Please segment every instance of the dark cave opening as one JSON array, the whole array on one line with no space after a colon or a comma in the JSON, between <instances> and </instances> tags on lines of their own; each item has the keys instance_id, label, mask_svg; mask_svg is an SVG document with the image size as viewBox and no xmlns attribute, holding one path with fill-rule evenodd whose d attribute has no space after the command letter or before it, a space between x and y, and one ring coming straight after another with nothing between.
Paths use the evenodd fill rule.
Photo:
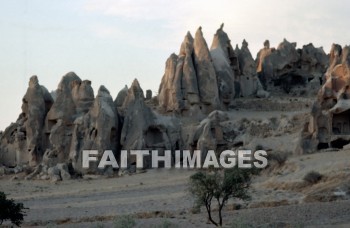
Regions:
<instances>
[{"instance_id":1,"label":"dark cave opening","mask_svg":"<svg viewBox=\"0 0 350 228\"><path fill-rule=\"evenodd\" d=\"M328 143L319 143L317 146L317 150L320 150L329 148L329 147Z\"/></svg>"},{"instance_id":2,"label":"dark cave opening","mask_svg":"<svg viewBox=\"0 0 350 228\"><path fill-rule=\"evenodd\" d=\"M350 140L345 140L341 138L337 139L331 142L331 147L334 148L342 149L343 147L344 146L350 143Z\"/></svg>"}]
</instances>

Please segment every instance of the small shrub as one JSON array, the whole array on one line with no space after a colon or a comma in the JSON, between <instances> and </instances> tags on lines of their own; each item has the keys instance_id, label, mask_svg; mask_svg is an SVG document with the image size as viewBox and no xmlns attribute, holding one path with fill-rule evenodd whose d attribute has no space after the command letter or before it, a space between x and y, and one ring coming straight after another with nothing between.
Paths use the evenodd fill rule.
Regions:
<instances>
[{"instance_id":1,"label":"small shrub","mask_svg":"<svg viewBox=\"0 0 350 228\"><path fill-rule=\"evenodd\" d=\"M315 184L317 183L322 179L323 175L315 171L312 171L308 173L304 176L303 180L308 183L311 184Z\"/></svg>"},{"instance_id":2,"label":"small shrub","mask_svg":"<svg viewBox=\"0 0 350 228\"><path fill-rule=\"evenodd\" d=\"M274 152L272 153L268 153L267 158L269 163L273 162L274 161L280 166L284 165L288 158L288 154L286 153L278 152Z\"/></svg>"},{"instance_id":3,"label":"small shrub","mask_svg":"<svg viewBox=\"0 0 350 228\"><path fill-rule=\"evenodd\" d=\"M0 192L0 225L6 220L10 220L13 225L20 226L22 223L25 215L26 215L24 211L26 209L22 203L15 203L13 199L7 199L5 194L4 192Z\"/></svg>"},{"instance_id":4,"label":"small shrub","mask_svg":"<svg viewBox=\"0 0 350 228\"><path fill-rule=\"evenodd\" d=\"M134 219L131 215L122 215L124 216L120 216L115 219L114 223L114 227L117 228L131 228L135 226L136 225L136 221Z\"/></svg>"}]
</instances>

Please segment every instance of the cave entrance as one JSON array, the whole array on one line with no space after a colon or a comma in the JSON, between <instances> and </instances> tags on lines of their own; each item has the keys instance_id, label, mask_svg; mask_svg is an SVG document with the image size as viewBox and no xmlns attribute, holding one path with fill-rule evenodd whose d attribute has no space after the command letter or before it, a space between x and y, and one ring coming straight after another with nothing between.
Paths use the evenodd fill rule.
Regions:
<instances>
[{"instance_id":1,"label":"cave entrance","mask_svg":"<svg viewBox=\"0 0 350 228\"><path fill-rule=\"evenodd\" d=\"M288 93L291 91L292 87L300 85L305 86L307 79L304 77L300 75L293 72L288 72L290 73L286 73L280 76L279 79L275 79L274 82L274 86L281 86L283 90L287 93Z\"/></svg>"},{"instance_id":2,"label":"cave entrance","mask_svg":"<svg viewBox=\"0 0 350 228\"><path fill-rule=\"evenodd\" d=\"M164 143L163 134L161 130L159 128L155 127L149 127L146 133L146 143L148 147L152 147L157 145L162 144Z\"/></svg>"},{"instance_id":3,"label":"cave entrance","mask_svg":"<svg viewBox=\"0 0 350 228\"><path fill-rule=\"evenodd\" d=\"M338 135L350 135L350 110L347 110L347 111L337 114L333 114L332 123L332 130L333 134Z\"/></svg>"},{"instance_id":4,"label":"cave entrance","mask_svg":"<svg viewBox=\"0 0 350 228\"><path fill-rule=\"evenodd\" d=\"M350 140L347 140L340 138L338 139L337 139L331 142L331 147L334 148L342 149L343 147L344 146L350 143Z\"/></svg>"},{"instance_id":5,"label":"cave entrance","mask_svg":"<svg viewBox=\"0 0 350 228\"><path fill-rule=\"evenodd\" d=\"M291 78L291 84L292 86L299 85L305 85L306 81L305 78L299 75L293 74Z\"/></svg>"},{"instance_id":6,"label":"cave entrance","mask_svg":"<svg viewBox=\"0 0 350 228\"><path fill-rule=\"evenodd\" d=\"M329 147L328 143L319 143L317 147L317 150L320 150L329 148Z\"/></svg>"}]
</instances>

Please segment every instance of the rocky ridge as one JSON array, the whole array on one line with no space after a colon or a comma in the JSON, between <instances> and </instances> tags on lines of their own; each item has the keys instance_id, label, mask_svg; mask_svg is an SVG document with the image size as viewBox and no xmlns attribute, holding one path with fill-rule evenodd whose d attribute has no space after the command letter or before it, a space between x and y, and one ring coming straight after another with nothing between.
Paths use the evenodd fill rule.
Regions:
<instances>
[{"instance_id":1,"label":"rocky ridge","mask_svg":"<svg viewBox=\"0 0 350 228\"><path fill-rule=\"evenodd\" d=\"M181 149L200 149L204 152L209 149L230 149L250 145L249 138L257 136L262 137L278 135L285 131L285 126L293 125L293 120L286 118L277 121L272 118L262 122L239 120L230 112L240 108L240 102L256 99L259 104L270 96L282 95L281 90L308 97L318 90L324 77L326 81L319 93L319 99L312 112L313 119L322 119L320 110L331 109L333 113L339 113L346 109L347 73L348 67L347 59L348 47L342 49L334 45L330 55L330 63L327 62L327 56L321 48L314 48L312 44L306 45L301 49L297 49L295 44L284 40L277 49L266 47L259 52L255 61L249 50L247 41L243 40L241 48L231 46L231 42L222 25L215 34L210 49L205 41L201 27L196 31L194 39L188 31L180 48L179 54L171 54L166 63L165 72L160 84L158 95L150 100L150 94L146 97L136 78L129 89L127 86L119 92L114 101L107 88L101 85L95 97L90 81L81 79L75 73L70 72L63 76L53 98L45 87L41 86L36 76L31 77L28 89L22 101L22 112L15 123L10 124L0 136L0 163L8 168L25 167L32 173L26 177L57 180L70 178L71 175L94 174L112 175L118 171L110 167L102 170L93 165L89 170L81 168L82 159L81 154L82 150L94 149L99 151L99 157L105 149L112 150L117 160L121 149L144 149L172 150ZM302 151L313 151L317 143L329 142L319 135L327 135L323 128L327 121L318 121L314 126L319 130L303 131ZM260 67L264 72L266 85L259 78L256 70ZM333 108L335 98L342 105L341 109ZM254 131L254 128L266 129L267 133ZM131 158L128 165L133 169L135 161ZM341 80L334 85L334 77Z\"/></svg>"}]
</instances>

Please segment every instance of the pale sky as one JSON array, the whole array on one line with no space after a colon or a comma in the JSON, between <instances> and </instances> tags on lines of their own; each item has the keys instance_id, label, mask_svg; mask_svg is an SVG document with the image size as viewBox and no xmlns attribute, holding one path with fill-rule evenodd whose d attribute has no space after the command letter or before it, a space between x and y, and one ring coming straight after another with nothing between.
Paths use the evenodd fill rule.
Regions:
<instances>
[{"instance_id":1,"label":"pale sky","mask_svg":"<svg viewBox=\"0 0 350 228\"><path fill-rule=\"evenodd\" d=\"M82 79L91 79L96 96L98 87L103 84L108 88L114 98L125 84L130 85L134 78L138 78L143 89L157 90L164 72L165 61L172 52L178 53L182 41L188 30L194 35L198 27L202 26L202 30L209 46L216 31L221 23L225 23L224 29L228 34L233 45L242 43L244 38L248 41L250 49L254 57L265 39L269 39L272 46L276 46L285 38L290 41L297 42L298 47L311 42L317 47L323 46L327 54L332 43L349 44L350 32L348 24L350 20L350 1L342 0L327 1L315 0L251 0L219 0L213 1L193 0L76 0L0 0L0 105L1 109L0 130L4 130L11 122L15 122L21 111L21 101L26 90L30 76L37 75L40 83L50 91L56 88L62 76L69 71L74 71Z\"/></svg>"}]
</instances>

